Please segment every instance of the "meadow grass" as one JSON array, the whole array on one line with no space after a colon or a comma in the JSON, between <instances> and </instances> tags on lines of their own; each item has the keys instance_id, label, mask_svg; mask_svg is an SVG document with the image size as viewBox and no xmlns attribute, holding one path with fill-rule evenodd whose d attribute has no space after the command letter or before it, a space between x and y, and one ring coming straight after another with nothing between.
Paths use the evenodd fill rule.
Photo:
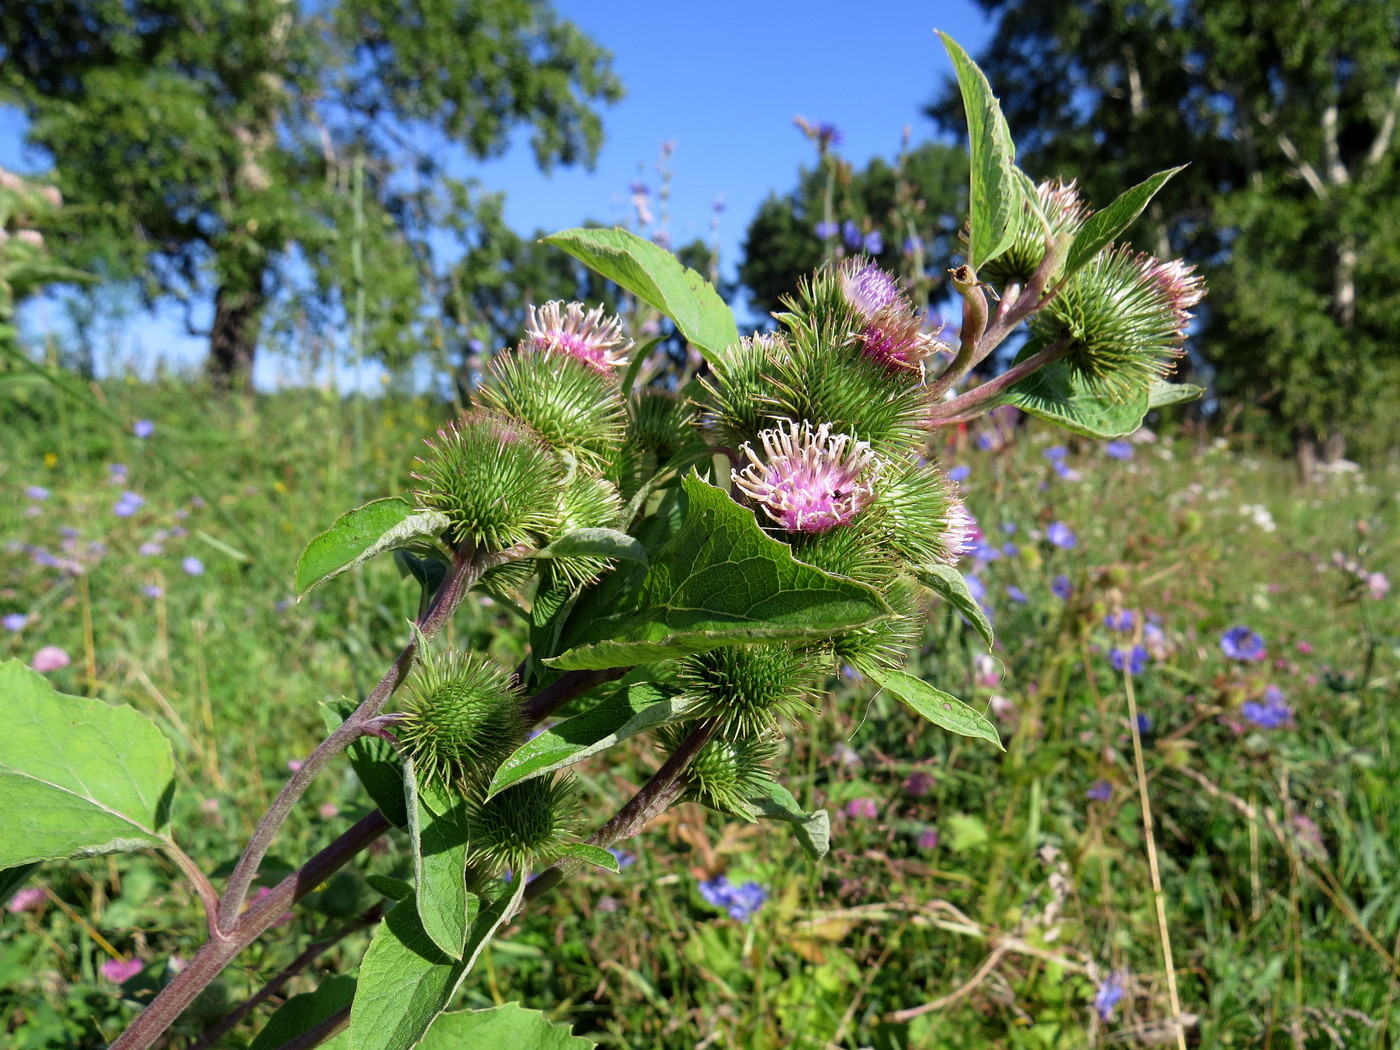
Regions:
<instances>
[{"instance_id":1,"label":"meadow grass","mask_svg":"<svg viewBox=\"0 0 1400 1050\"><path fill-rule=\"evenodd\" d=\"M623 874L585 873L521 918L463 989L464 1006L521 999L607 1046L1062 1048L1176 1041L1161 942L1168 935L1189 1046L1392 1046L1400 1029L1400 886L1394 878L1400 813L1395 762L1400 619L1376 576L1397 566L1396 470L1342 472L1300 489L1288 464L1232 446L1166 438L1112 449L1040 428L989 427L942 451L945 465L970 469L964 487L985 542L963 568L980 583L999 641L990 655L957 615L930 599L928 630L911 668L995 718L1007 750L945 734L847 676L791 736L785 781L804 805L833 813L833 853L812 865L780 825L736 823L689 804L670 812L630 845ZM358 501L405 491L419 439L447 417L443 406L394 394L364 403L364 445L355 447L350 404L312 391L217 403L177 384L92 387L88 406L40 384L8 383L0 400L0 613L26 617L18 630L0 629L0 656L30 661L47 645L72 657L49 676L61 690L136 705L173 739L179 767L173 823L186 850L214 869L233 860L258 815L322 727L321 704L366 691L401 644L417 598L387 558L292 603L289 570L303 543ZM30 880L45 896L0 916L0 1032L7 1047L86 1047L106 1042L202 938L198 905L160 856L125 855L44 866ZM179 1025L192 1034L251 992L317 937L355 922L378 901L362 873L408 874L407 849L395 838L314 894L274 937L245 955ZM263 885L363 814L367 801L345 768L319 781L265 865ZM642 742L614 761L585 763L580 776L600 822L655 765L655 753ZM518 661L520 637L499 605L467 605L453 627L457 641ZM767 901L745 922L706 902L698 884L718 874L764 886ZM1156 912L1128 703L1131 679L1166 922ZM287 987L293 993L355 963L369 936L357 929ZM1237 624L1263 637L1263 659L1231 659L1220 637ZM114 957L147 964L121 985L102 972ZM248 1045L255 1022L220 1045Z\"/></svg>"}]
</instances>

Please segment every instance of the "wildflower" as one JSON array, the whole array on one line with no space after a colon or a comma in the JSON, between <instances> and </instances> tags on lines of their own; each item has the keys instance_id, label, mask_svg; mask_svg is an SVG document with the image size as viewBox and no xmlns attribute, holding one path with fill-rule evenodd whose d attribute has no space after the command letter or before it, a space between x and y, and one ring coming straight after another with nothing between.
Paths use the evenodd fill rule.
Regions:
<instances>
[{"instance_id":1,"label":"wildflower","mask_svg":"<svg viewBox=\"0 0 1400 1050\"><path fill-rule=\"evenodd\" d=\"M1297 651L1303 655L1311 655L1314 651L1311 643L1305 640L1301 640L1296 643Z\"/></svg>"},{"instance_id":2,"label":"wildflower","mask_svg":"<svg viewBox=\"0 0 1400 1050\"><path fill-rule=\"evenodd\" d=\"M905 794L911 797L922 797L931 793L934 785L934 777L925 770L917 769L911 772L903 783L902 788Z\"/></svg>"},{"instance_id":3,"label":"wildflower","mask_svg":"<svg viewBox=\"0 0 1400 1050\"><path fill-rule=\"evenodd\" d=\"M861 247L865 253L873 256L878 255L882 252L884 247L881 233L877 230L873 230L864 236Z\"/></svg>"},{"instance_id":4,"label":"wildflower","mask_svg":"<svg viewBox=\"0 0 1400 1050\"><path fill-rule=\"evenodd\" d=\"M926 851L931 851L937 848L939 841L939 835L936 829L931 828L927 828L920 832L917 842L919 849Z\"/></svg>"},{"instance_id":5,"label":"wildflower","mask_svg":"<svg viewBox=\"0 0 1400 1050\"><path fill-rule=\"evenodd\" d=\"M823 221L816 224L815 228L815 232L818 238L823 241L829 240L836 236L839 228L836 223Z\"/></svg>"},{"instance_id":6,"label":"wildflower","mask_svg":"<svg viewBox=\"0 0 1400 1050\"><path fill-rule=\"evenodd\" d=\"M734 484L772 520L788 532L820 533L847 524L875 500L873 481L880 466L869 444L845 434L831 435L829 423L813 429L809 423L790 423L787 430L780 428L761 432L759 438L766 458L761 460L747 442L739 450L748 457L751 465L732 474Z\"/></svg>"},{"instance_id":7,"label":"wildflower","mask_svg":"<svg viewBox=\"0 0 1400 1050\"><path fill-rule=\"evenodd\" d=\"M970 467L964 464L951 467L946 474L950 481L956 482L960 482L966 479L970 474Z\"/></svg>"},{"instance_id":8,"label":"wildflower","mask_svg":"<svg viewBox=\"0 0 1400 1050\"><path fill-rule=\"evenodd\" d=\"M1008 541L1002 545L1001 550L1002 554L1009 558L1016 558L1019 554L1019 546L1012 542Z\"/></svg>"},{"instance_id":9,"label":"wildflower","mask_svg":"<svg viewBox=\"0 0 1400 1050\"><path fill-rule=\"evenodd\" d=\"M1273 729L1282 727L1292 720L1292 712L1281 690L1277 686L1270 684L1266 689L1262 701L1246 701L1241 708L1241 713L1246 720L1263 729Z\"/></svg>"},{"instance_id":10,"label":"wildflower","mask_svg":"<svg viewBox=\"0 0 1400 1050\"><path fill-rule=\"evenodd\" d=\"M116 958L105 961L100 968L101 975L108 980L116 984L123 984L140 973L144 968L144 963L138 958L127 959Z\"/></svg>"},{"instance_id":11,"label":"wildflower","mask_svg":"<svg viewBox=\"0 0 1400 1050\"><path fill-rule=\"evenodd\" d=\"M767 898L768 892L756 882L750 881L738 886L731 884L725 875L718 875L712 879L700 882L699 889L702 896L711 905L725 909L732 918L742 921L747 921Z\"/></svg>"},{"instance_id":12,"label":"wildflower","mask_svg":"<svg viewBox=\"0 0 1400 1050\"><path fill-rule=\"evenodd\" d=\"M42 501L49 499L51 494L50 490L42 486L32 485L25 489L26 497L31 500Z\"/></svg>"},{"instance_id":13,"label":"wildflower","mask_svg":"<svg viewBox=\"0 0 1400 1050\"><path fill-rule=\"evenodd\" d=\"M1390 590L1390 582L1385 574L1380 572L1371 572L1366 577L1366 585L1372 598L1378 601L1383 600Z\"/></svg>"},{"instance_id":14,"label":"wildflower","mask_svg":"<svg viewBox=\"0 0 1400 1050\"><path fill-rule=\"evenodd\" d=\"M44 890L38 887L27 887L15 893L6 904L6 909L13 914L18 914L28 911L35 911L39 909L46 897Z\"/></svg>"},{"instance_id":15,"label":"wildflower","mask_svg":"<svg viewBox=\"0 0 1400 1050\"><path fill-rule=\"evenodd\" d=\"M547 302L543 307L528 306L527 341L537 349L546 352L560 352L578 359L596 371L603 372L626 363L625 354L632 344L622 336L620 320L616 317L604 318L604 308L599 306L585 314L583 304L575 302L566 304L559 300Z\"/></svg>"},{"instance_id":16,"label":"wildflower","mask_svg":"<svg viewBox=\"0 0 1400 1050\"><path fill-rule=\"evenodd\" d=\"M939 340L922 332L922 318L900 291L895 277L875 265L859 258L844 261L837 273L842 295L865 323L862 337L866 354L891 369L921 372L925 359L944 345Z\"/></svg>"},{"instance_id":17,"label":"wildflower","mask_svg":"<svg viewBox=\"0 0 1400 1050\"><path fill-rule=\"evenodd\" d=\"M1103 981L1098 987L1094 1002L1095 1009L1102 1021L1107 1022L1111 1021L1117 1006L1124 996L1123 977L1118 974L1112 974Z\"/></svg>"},{"instance_id":18,"label":"wildflower","mask_svg":"<svg viewBox=\"0 0 1400 1050\"><path fill-rule=\"evenodd\" d=\"M1051 585L1052 593L1063 601L1068 601L1073 593L1073 586L1067 575L1058 573Z\"/></svg>"},{"instance_id":19,"label":"wildflower","mask_svg":"<svg viewBox=\"0 0 1400 1050\"><path fill-rule=\"evenodd\" d=\"M34 670L42 673L46 673L64 668L71 664L71 658L67 652L58 646L50 645L43 647L36 652L31 665Z\"/></svg>"},{"instance_id":20,"label":"wildflower","mask_svg":"<svg viewBox=\"0 0 1400 1050\"><path fill-rule=\"evenodd\" d=\"M862 238L862 234L858 225L852 220L847 219L842 225L842 236L846 246L852 249L857 249L861 246Z\"/></svg>"},{"instance_id":21,"label":"wildflower","mask_svg":"<svg viewBox=\"0 0 1400 1050\"><path fill-rule=\"evenodd\" d=\"M321 819L329 821L335 818L339 813L339 808L334 802L327 802L318 807L318 815Z\"/></svg>"},{"instance_id":22,"label":"wildflower","mask_svg":"<svg viewBox=\"0 0 1400 1050\"><path fill-rule=\"evenodd\" d=\"M845 807L846 816L856 819L873 819L878 817L879 811L875 801L867 797L852 799Z\"/></svg>"},{"instance_id":23,"label":"wildflower","mask_svg":"<svg viewBox=\"0 0 1400 1050\"><path fill-rule=\"evenodd\" d=\"M1105 454L1114 459L1125 461L1133 459L1135 451L1129 442L1122 440L1115 440L1107 443L1104 447Z\"/></svg>"},{"instance_id":24,"label":"wildflower","mask_svg":"<svg viewBox=\"0 0 1400 1050\"><path fill-rule=\"evenodd\" d=\"M163 590L159 585L151 584L143 587L143 592L148 598L155 599L160 599L163 595Z\"/></svg>"},{"instance_id":25,"label":"wildflower","mask_svg":"<svg viewBox=\"0 0 1400 1050\"><path fill-rule=\"evenodd\" d=\"M1096 780L1086 792L1086 797L1092 801L1106 802L1112 797L1112 786L1105 780Z\"/></svg>"},{"instance_id":26,"label":"wildflower","mask_svg":"<svg viewBox=\"0 0 1400 1050\"><path fill-rule=\"evenodd\" d=\"M1130 652L1117 647L1110 653L1110 661L1115 670L1124 671L1125 665L1131 675L1140 675L1146 666L1149 656L1148 652L1141 646L1135 645Z\"/></svg>"},{"instance_id":27,"label":"wildflower","mask_svg":"<svg viewBox=\"0 0 1400 1050\"><path fill-rule=\"evenodd\" d=\"M159 542L153 541L147 541L138 547L138 555L145 557L152 557L157 556L163 553L163 547Z\"/></svg>"},{"instance_id":28,"label":"wildflower","mask_svg":"<svg viewBox=\"0 0 1400 1050\"><path fill-rule=\"evenodd\" d=\"M1046 530L1046 538L1053 545L1065 550L1074 549L1077 545L1077 538L1074 532L1064 523L1056 521L1051 523Z\"/></svg>"},{"instance_id":29,"label":"wildflower","mask_svg":"<svg viewBox=\"0 0 1400 1050\"><path fill-rule=\"evenodd\" d=\"M143 506L145 501L143 497L137 493L130 491L125 491L113 506L112 510L115 516L122 518L127 518L131 517Z\"/></svg>"},{"instance_id":30,"label":"wildflower","mask_svg":"<svg viewBox=\"0 0 1400 1050\"><path fill-rule=\"evenodd\" d=\"M202 562L199 558L192 556L184 558L181 564L184 572L189 575L196 576L203 574L205 568Z\"/></svg>"},{"instance_id":31,"label":"wildflower","mask_svg":"<svg viewBox=\"0 0 1400 1050\"><path fill-rule=\"evenodd\" d=\"M1121 610L1116 613L1110 612L1104 619L1105 626L1112 631L1121 632L1128 632L1134 629L1137 619L1137 614L1131 610Z\"/></svg>"},{"instance_id":32,"label":"wildflower","mask_svg":"<svg viewBox=\"0 0 1400 1050\"><path fill-rule=\"evenodd\" d=\"M110 476L109 480L115 483L123 481L127 478L129 471L127 465L120 463L113 463L108 466Z\"/></svg>"},{"instance_id":33,"label":"wildflower","mask_svg":"<svg viewBox=\"0 0 1400 1050\"><path fill-rule=\"evenodd\" d=\"M1046 448L1042 454L1044 458L1052 462L1061 462L1067 457L1068 451L1065 446L1057 445Z\"/></svg>"},{"instance_id":34,"label":"wildflower","mask_svg":"<svg viewBox=\"0 0 1400 1050\"><path fill-rule=\"evenodd\" d=\"M1264 640L1246 626L1235 625L1222 634L1220 646L1225 655L1231 659L1246 662L1263 660L1266 654Z\"/></svg>"},{"instance_id":35,"label":"wildflower","mask_svg":"<svg viewBox=\"0 0 1400 1050\"><path fill-rule=\"evenodd\" d=\"M146 439L152 436L156 427L151 420L137 420L133 425L133 434L140 439Z\"/></svg>"},{"instance_id":36,"label":"wildflower","mask_svg":"<svg viewBox=\"0 0 1400 1050\"><path fill-rule=\"evenodd\" d=\"M1152 730L1153 724L1152 718L1146 714L1139 714L1137 717L1137 722L1139 733L1144 734L1148 733Z\"/></svg>"},{"instance_id":37,"label":"wildflower","mask_svg":"<svg viewBox=\"0 0 1400 1050\"><path fill-rule=\"evenodd\" d=\"M0 626L13 633L21 631L28 624L28 616L20 613L10 613L0 618Z\"/></svg>"},{"instance_id":38,"label":"wildflower","mask_svg":"<svg viewBox=\"0 0 1400 1050\"><path fill-rule=\"evenodd\" d=\"M1006 594L1011 601L1018 603L1026 603L1027 597L1020 587L1013 585L1008 585L1006 589Z\"/></svg>"}]
</instances>

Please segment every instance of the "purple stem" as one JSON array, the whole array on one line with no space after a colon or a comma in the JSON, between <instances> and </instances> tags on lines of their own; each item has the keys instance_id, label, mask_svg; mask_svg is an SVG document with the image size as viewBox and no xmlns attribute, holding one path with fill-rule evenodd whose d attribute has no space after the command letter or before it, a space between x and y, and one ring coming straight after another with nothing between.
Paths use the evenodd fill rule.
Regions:
<instances>
[{"instance_id":1,"label":"purple stem","mask_svg":"<svg viewBox=\"0 0 1400 1050\"><path fill-rule=\"evenodd\" d=\"M996 399L1010 387L1029 375L1064 356L1070 348L1070 341L1066 339L1052 343L995 378L951 400L936 405L928 417L932 426L942 426L966 421L976 416L987 403Z\"/></svg>"}]
</instances>

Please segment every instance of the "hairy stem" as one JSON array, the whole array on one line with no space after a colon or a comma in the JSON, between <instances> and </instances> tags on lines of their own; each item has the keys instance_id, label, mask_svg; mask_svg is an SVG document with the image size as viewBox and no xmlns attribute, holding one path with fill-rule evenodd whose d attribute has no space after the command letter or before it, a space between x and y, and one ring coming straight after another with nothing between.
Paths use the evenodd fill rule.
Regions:
<instances>
[{"instance_id":1,"label":"hairy stem","mask_svg":"<svg viewBox=\"0 0 1400 1050\"><path fill-rule=\"evenodd\" d=\"M978 415L1015 383L1064 356L1069 350L1069 340L1060 340L1042 349L997 377L951 400L936 405L930 413L929 420L932 425L939 426L966 421Z\"/></svg>"},{"instance_id":2,"label":"hairy stem","mask_svg":"<svg viewBox=\"0 0 1400 1050\"><path fill-rule=\"evenodd\" d=\"M527 725L533 725L548 717L562 706L598 685L621 678L629 668L617 668L604 670L581 670L569 671L525 701L522 710Z\"/></svg>"}]
</instances>

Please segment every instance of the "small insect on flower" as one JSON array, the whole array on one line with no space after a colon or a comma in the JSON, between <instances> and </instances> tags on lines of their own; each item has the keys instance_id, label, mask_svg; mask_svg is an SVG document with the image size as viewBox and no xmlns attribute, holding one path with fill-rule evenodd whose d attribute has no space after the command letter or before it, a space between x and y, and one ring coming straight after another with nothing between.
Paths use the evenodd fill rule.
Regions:
<instances>
[{"instance_id":1,"label":"small insect on flower","mask_svg":"<svg viewBox=\"0 0 1400 1050\"><path fill-rule=\"evenodd\" d=\"M847 434L832 434L828 423L814 428L806 422L761 432L762 457L746 442L739 451L751 461L749 467L732 472L733 483L774 522L788 532L821 533L848 523L875 500L874 482L881 466L870 445Z\"/></svg>"}]
</instances>

